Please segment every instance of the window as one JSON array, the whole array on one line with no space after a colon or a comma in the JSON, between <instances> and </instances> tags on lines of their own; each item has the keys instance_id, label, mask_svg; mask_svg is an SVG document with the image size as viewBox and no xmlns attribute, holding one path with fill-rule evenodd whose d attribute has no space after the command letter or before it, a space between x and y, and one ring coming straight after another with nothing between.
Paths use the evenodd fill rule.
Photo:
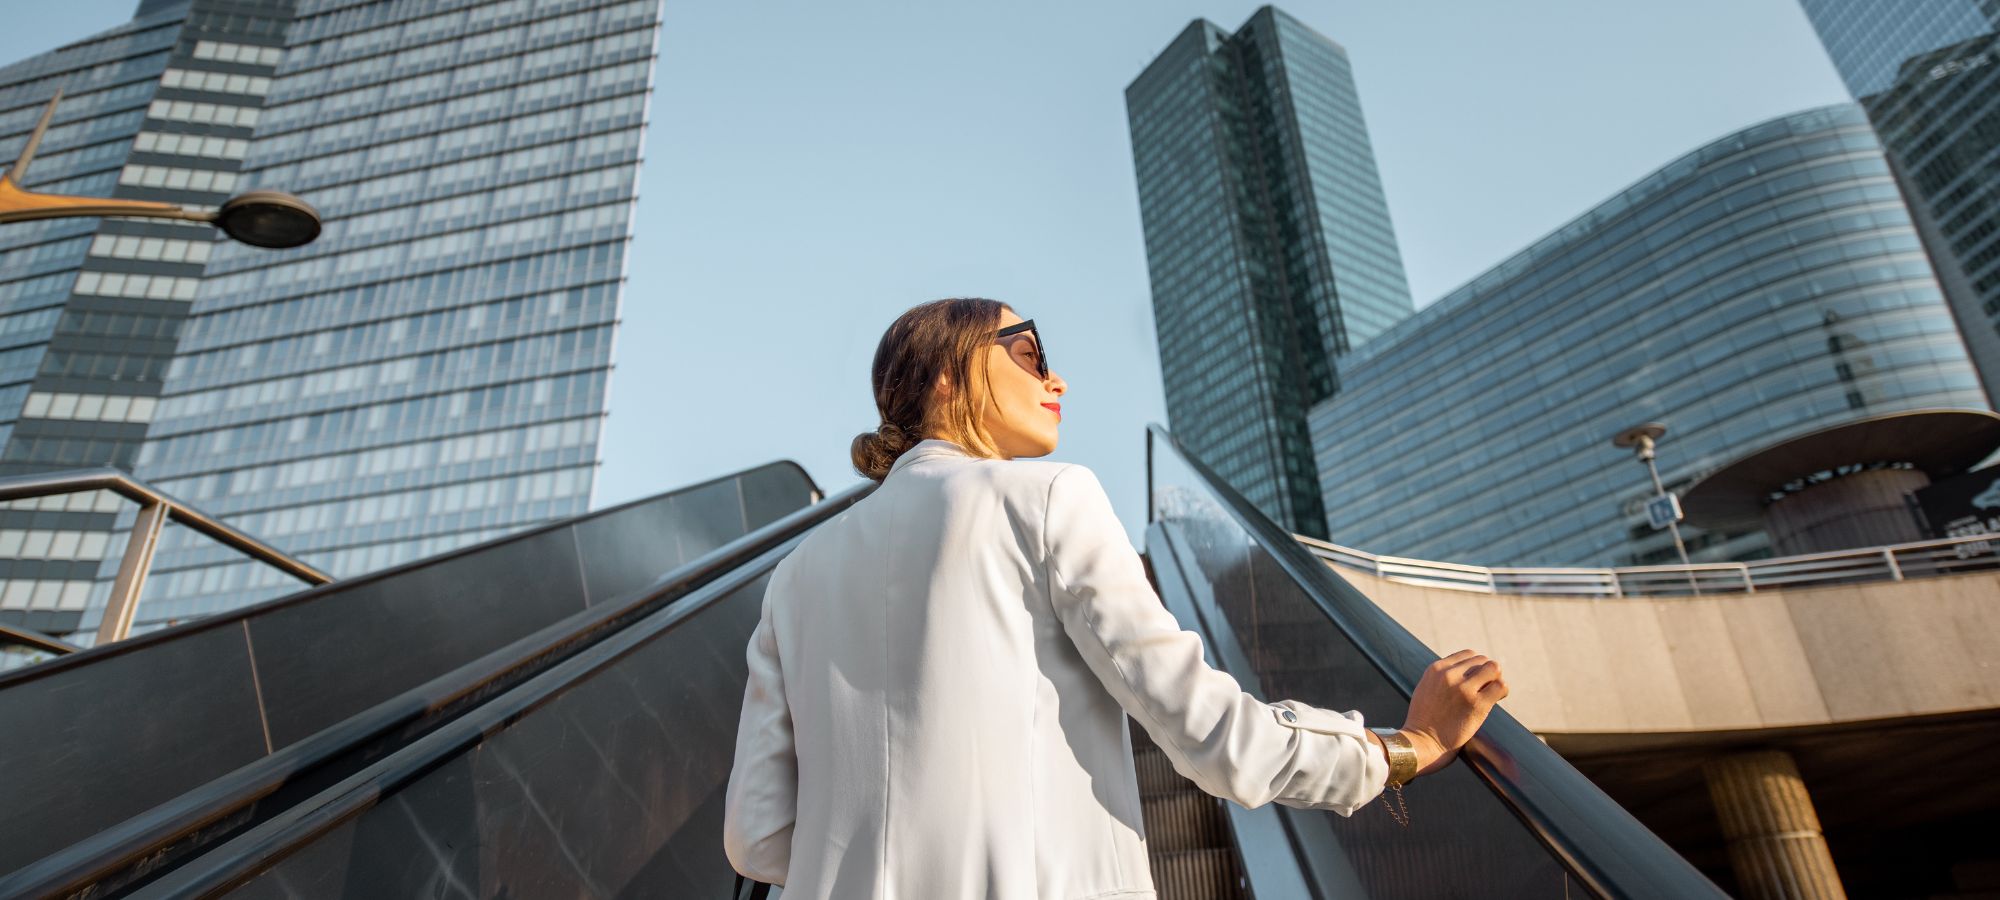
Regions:
<instances>
[{"instance_id":1,"label":"window","mask_svg":"<svg viewBox=\"0 0 2000 900\"><path fill-rule=\"evenodd\" d=\"M241 127L254 127L257 123L260 111L251 107L173 100L154 100L148 108L147 113L150 118L162 120L191 122Z\"/></svg>"},{"instance_id":2,"label":"window","mask_svg":"<svg viewBox=\"0 0 2000 900\"><path fill-rule=\"evenodd\" d=\"M37 392L28 395L21 412L23 418L67 419L72 420L135 423L150 422L157 400L151 397Z\"/></svg>"},{"instance_id":3,"label":"window","mask_svg":"<svg viewBox=\"0 0 2000 900\"><path fill-rule=\"evenodd\" d=\"M277 66L284 54L280 48L255 46L203 40L196 43L193 54L194 58L268 66Z\"/></svg>"},{"instance_id":4,"label":"window","mask_svg":"<svg viewBox=\"0 0 2000 900\"><path fill-rule=\"evenodd\" d=\"M89 255L99 257L152 260L168 262L201 264L208 260L213 242L128 235L99 234L92 239Z\"/></svg>"},{"instance_id":5,"label":"window","mask_svg":"<svg viewBox=\"0 0 2000 900\"><path fill-rule=\"evenodd\" d=\"M162 73L162 87L261 96L269 91L271 80L267 77L169 68Z\"/></svg>"},{"instance_id":6,"label":"window","mask_svg":"<svg viewBox=\"0 0 2000 900\"><path fill-rule=\"evenodd\" d=\"M120 184L177 190L231 194L237 185L239 176L235 173L214 170L142 165L126 165L119 178Z\"/></svg>"},{"instance_id":7,"label":"window","mask_svg":"<svg viewBox=\"0 0 2000 900\"><path fill-rule=\"evenodd\" d=\"M86 272L78 274L74 291L79 294L193 301L200 283L200 279L157 275Z\"/></svg>"},{"instance_id":8,"label":"window","mask_svg":"<svg viewBox=\"0 0 2000 900\"><path fill-rule=\"evenodd\" d=\"M142 152L224 159L242 160L247 154L248 140L211 136L148 132L141 132L135 137L134 151Z\"/></svg>"}]
</instances>

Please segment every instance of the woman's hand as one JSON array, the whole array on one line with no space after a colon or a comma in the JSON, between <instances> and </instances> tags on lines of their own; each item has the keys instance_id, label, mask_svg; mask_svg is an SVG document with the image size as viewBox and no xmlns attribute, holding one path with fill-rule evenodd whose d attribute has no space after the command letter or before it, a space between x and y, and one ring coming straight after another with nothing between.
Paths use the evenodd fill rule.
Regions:
<instances>
[{"instance_id":1,"label":"woman's hand","mask_svg":"<svg viewBox=\"0 0 2000 900\"><path fill-rule=\"evenodd\" d=\"M1499 662L1466 648L1437 661L1427 667L1414 691L1402 731L1410 738L1417 752L1420 776L1448 765L1484 722L1494 704L1509 694L1502 677Z\"/></svg>"}]
</instances>

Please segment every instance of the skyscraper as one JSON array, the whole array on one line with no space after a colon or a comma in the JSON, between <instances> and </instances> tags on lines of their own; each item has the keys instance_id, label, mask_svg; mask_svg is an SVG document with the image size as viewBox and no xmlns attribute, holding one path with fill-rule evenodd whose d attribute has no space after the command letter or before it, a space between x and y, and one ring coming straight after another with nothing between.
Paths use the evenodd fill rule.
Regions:
<instances>
[{"instance_id":1,"label":"skyscraper","mask_svg":"<svg viewBox=\"0 0 2000 900\"><path fill-rule=\"evenodd\" d=\"M113 464L342 578L586 510L590 497L654 59L659 0L360 2L353 0L146 0L130 24L0 71L0 150L10 157L53 90L67 92L29 180L43 189L212 205L245 189L287 189L317 206L327 226L315 244L276 252L220 241L208 229L138 221L62 220L0 231L0 333L14 338L0 352L0 462L10 471ZM0 530L0 614L54 632L89 626L101 609L109 513L0 511L0 527L28 535L16 548ZM275 596L296 584L170 527L137 614L142 628ZM12 583L61 581L52 591Z\"/></svg>"},{"instance_id":2,"label":"skyscraper","mask_svg":"<svg viewBox=\"0 0 2000 900\"><path fill-rule=\"evenodd\" d=\"M1270 517L1299 533L1324 537L1325 524L1306 420L1306 409L1337 390L1336 358L1408 315L1413 308L1347 57L1342 47L1273 7L1265 6L1232 35L1203 19L1190 24L1125 91L1169 421L1177 437Z\"/></svg>"},{"instance_id":3,"label":"skyscraper","mask_svg":"<svg viewBox=\"0 0 2000 900\"><path fill-rule=\"evenodd\" d=\"M1799 0L1851 93L1861 102L1882 139L1991 401L2000 402L2000 49L1995 27L2000 25L2000 0Z\"/></svg>"},{"instance_id":4,"label":"skyscraper","mask_svg":"<svg viewBox=\"0 0 2000 900\"><path fill-rule=\"evenodd\" d=\"M1944 297L1874 133L1859 107L1843 104L1772 119L1722 137L1667 164L1440 299L1343 360L1343 390L1310 413L1333 541L1373 553L1496 566L1654 565L1679 562L1668 532L1649 527L1643 506L1654 489L1631 452L1611 446L1612 435L1648 420L1667 424L1657 463L1668 490L1680 491L1758 448L1860 420L1924 410L1988 408ZM1773 556L1773 535L1753 526L1687 531L1687 549L1697 563ZM1903 467L1896 451L1922 442L1909 435L1854 468ZM1854 475L1830 464L1821 481ZM1901 495L1891 492L1885 505L1900 512Z\"/></svg>"}]
</instances>

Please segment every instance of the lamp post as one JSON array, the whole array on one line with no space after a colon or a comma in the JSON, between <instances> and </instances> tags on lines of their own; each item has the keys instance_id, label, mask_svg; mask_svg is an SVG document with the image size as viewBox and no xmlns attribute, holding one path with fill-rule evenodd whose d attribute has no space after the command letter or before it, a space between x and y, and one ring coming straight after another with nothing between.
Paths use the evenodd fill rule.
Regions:
<instances>
[{"instance_id":1,"label":"lamp post","mask_svg":"<svg viewBox=\"0 0 2000 900\"><path fill-rule=\"evenodd\" d=\"M277 191L253 191L228 199L216 210L190 209L172 203L38 193L25 190L20 185L63 95L60 89L50 101L12 168L0 180L0 224L63 217L118 216L167 219L211 223L235 240L264 248L288 248L308 244L320 234L321 222L313 207L295 196Z\"/></svg>"},{"instance_id":2,"label":"lamp post","mask_svg":"<svg viewBox=\"0 0 2000 900\"><path fill-rule=\"evenodd\" d=\"M1652 422L1626 429L1612 438L1613 445L1620 448L1633 448L1637 459L1645 465L1650 475L1655 500L1668 497L1655 465L1655 442L1668 430L1663 423ZM1679 511L1677 502L1673 502L1667 521L1675 547L1687 574L1691 590L1696 594L1700 593L1685 546L1678 528Z\"/></svg>"}]
</instances>

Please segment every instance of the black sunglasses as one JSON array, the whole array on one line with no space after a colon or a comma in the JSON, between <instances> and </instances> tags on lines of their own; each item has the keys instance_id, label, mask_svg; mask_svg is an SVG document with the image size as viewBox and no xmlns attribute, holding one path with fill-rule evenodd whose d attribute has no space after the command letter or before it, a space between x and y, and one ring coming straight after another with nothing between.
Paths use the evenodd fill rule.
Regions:
<instances>
[{"instance_id":1,"label":"black sunglasses","mask_svg":"<svg viewBox=\"0 0 2000 900\"><path fill-rule=\"evenodd\" d=\"M1025 370L1043 380L1048 380L1049 372L1044 346L1032 318L999 330L996 334L996 342L1008 348L1010 357ZM1031 339L1018 339L1024 333Z\"/></svg>"}]
</instances>

